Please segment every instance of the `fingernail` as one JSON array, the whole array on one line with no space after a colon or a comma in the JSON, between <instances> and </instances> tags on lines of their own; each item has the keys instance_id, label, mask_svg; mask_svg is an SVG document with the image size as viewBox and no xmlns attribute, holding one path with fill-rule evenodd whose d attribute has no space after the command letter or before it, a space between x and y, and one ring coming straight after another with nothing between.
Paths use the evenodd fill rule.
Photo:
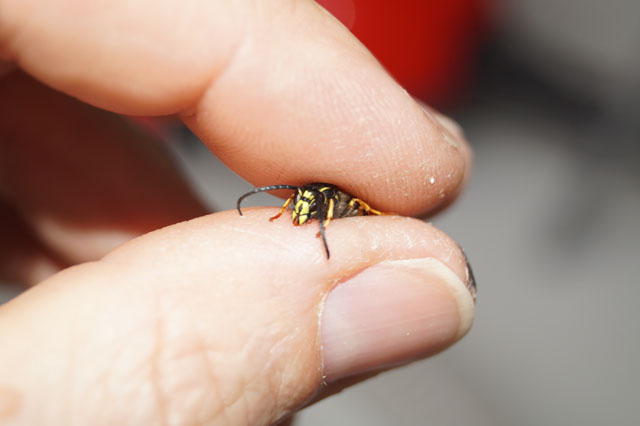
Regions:
<instances>
[{"instance_id":1,"label":"fingernail","mask_svg":"<svg viewBox=\"0 0 640 426\"><path fill-rule=\"evenodd\" d=\"M461 147L460 140L464 139L464 131L460 125L452 119L432 109L424 104L420 103L421 106L426 115L435 123L441 127L441 135L445 142L458 149Z\"/></svg>"},{"instance_id":2,"label":"fingernail","mask_svg":"<svg viewBox=\"0 0 640 426\"><path fill-rule=\"evenodd\" d=\"M325 380L330 381L369 371L374 371L439 352L459 339L470 329L474 315L474 302L467 286L455 273L438 260L431 258L384 261L367 269L347 281L340 284L328 295L322 316L321 328Z\"/></svg>"},{"instance_id":3,"label":"fingernail","mask_svg":"<svg viewBox=\"0 0 640 426\"><path fill-rule=\"evenodd\" d=\"M439 123L442 126L453 135L457 138L464 138L464 132L461 126L455 121L451 118L436 111L433 111L433 115Z\"/></svg>"},{"instance_id":4,"label":"fingernail","mask_svg":"<svg viewBox=\"0 0 640 426\"><path fill-rule=\"evenodd\" d=\"M458 246L464 257L466 264L466 284L467 288L471 294L473 299L474 303L476 302L477 292L477 286L475 277L470 263L467 255L464 249L459 245Z\"/></svg>"}]
</instances>

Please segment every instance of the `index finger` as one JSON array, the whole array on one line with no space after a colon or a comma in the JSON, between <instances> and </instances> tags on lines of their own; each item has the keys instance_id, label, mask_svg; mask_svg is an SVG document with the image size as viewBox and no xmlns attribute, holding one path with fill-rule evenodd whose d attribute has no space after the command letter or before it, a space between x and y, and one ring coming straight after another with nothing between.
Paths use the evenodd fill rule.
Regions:
<instances>
[{"instance_id":1,"label":"index finger","mask_svg":"<svg viewBox=\"0 0 640 426\"><path fill-rule=\"evenodd\" d=\"M277 2L173 2L169 0L128 2L121 0L103 5L72 0L58 0L44 3L31 0L4 0L0 2L0 57L12 60L45 83L82 100L116 112L140 115L179 114L201 139L233 170L254 184L299 184L317 181L330 182L368 201L378 209L409 215L421 214L448 203L458 193L467 171L470 154L460 135L444 122L425 112L382 68L363 46L336 20L311 1Z\"/></svg>"}]
</instances>

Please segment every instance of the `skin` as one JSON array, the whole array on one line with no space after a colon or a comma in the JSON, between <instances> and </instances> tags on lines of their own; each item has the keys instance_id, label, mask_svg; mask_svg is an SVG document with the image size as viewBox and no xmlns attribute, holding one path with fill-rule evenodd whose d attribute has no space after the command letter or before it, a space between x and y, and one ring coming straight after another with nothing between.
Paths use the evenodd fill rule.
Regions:
<instances>
[{"instance_id":1,"label":"skin","mask_svg":"<svg viewBox=\"0 0 640 426\"><path fill-rule=\"evenodd\" d=\"M315 3L304 1L186 1L111 1L107 2L0 0L0 111L0 276L33 286L0 310L0 422L11 424L180 424L262 425L276 423L309 403L376 372L444 350L468 331L473 313L471 295L452 292L451 282L470 283L464 256L454 241L427 223L399 216L361 217L333 221L327 232L333 255L327 263L315 225L295 227L287 220L268 221L278 208L247 209L243 218L233 210L208 215L164 152L158 135L134 125L120 114L142 116L175 115L190 127L230 168L256 186L278 183L332 182L380 210L407 216L427 215L453 202L469 175L471 152L456 124L417 103L397 85L349 32ZM402 259L427 259L419 269Z\"/></svg>"}]
</instances>

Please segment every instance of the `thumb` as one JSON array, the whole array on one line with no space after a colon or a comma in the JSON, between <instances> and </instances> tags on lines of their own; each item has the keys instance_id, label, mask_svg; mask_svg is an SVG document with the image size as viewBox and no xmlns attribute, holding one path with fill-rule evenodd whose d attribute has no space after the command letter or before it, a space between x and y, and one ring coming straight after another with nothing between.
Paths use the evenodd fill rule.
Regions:
<instances>
[{"instance_id":1,"label":"thumb","mask_svg":"<svg viewBox=\"0 0 640 426\"><path fill-rule=\"evenodd\" d=\"M99 261L66 269L0 308L0 419L11 424L213 424L258 425L274 423L346 377L381 369L442 350L464 335L472 323L473 304L464 257L453 241L426 223L401 217L359 217L332 222L326 233L333 255L328 262L314 226L293 227L286 221L269 222L273 208L248 209L244 218L233 212L223 212L164 228L129 242Z\"/></svg>"}]
</instances>

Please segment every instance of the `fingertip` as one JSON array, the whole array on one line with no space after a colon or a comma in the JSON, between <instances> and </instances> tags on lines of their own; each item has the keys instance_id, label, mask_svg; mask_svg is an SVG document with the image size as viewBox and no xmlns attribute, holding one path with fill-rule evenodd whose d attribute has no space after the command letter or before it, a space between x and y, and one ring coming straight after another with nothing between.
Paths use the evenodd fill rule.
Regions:
<instances>
[{"instance_id":1,"label":"fingertip","mask_svg":"<svg viewBox=\"0 0 640 426\"><path fill-rule=\"evenodd\" d=\"M400 260L384 261L370 267L348 280L339 284L329 295L325 303L322 319L323 357L326 380L331 382L351 376L380 370L439 352L459 340L471 327L474 305L464 283L443 263L433 258L414 258Z\"/></svg>"},{"instance_id":2,"label":"fingertip","mask_svg":"<svg viewBox=\"0 0 640 426\"><path fill-rule=\"evenodd\" d=\"M468 332L473 322L475 290L464 255L455 242L431 225L413 219L389 216L385 217L359 217L332 221L327 230L327 241L331 249L331 258L322 260L322 246L316 237L317 230L316 221L294 228L286 220L269 227L263 227L262 234L277 233L284 245L271 254L276 262L287 259L286 269L294 276L303 273L308 284L320 286L327 296L322 306L321 329L324 379L329 382L384 369L437 353L452 345ZM259 228L266 224L269 209L251 209L247 217L251 222L249 226Z\"/></svg>"},{"instance_id":3,"label":"fingertip","mask_svg":"<svg viewBox=\"0 0 640 426\"><path fill-rule=\"evenodd\" d=\"M131 417L130 406L135 403L140 421L179 416L192 424L220 417L231 422L273 423L305 404L323 384L323 365L332 380L434 354L448 346L468 330L469 320L459 313L461 302L472 300L458 291L466 270L464 258L455 243L432 226L413 219L390 216L357 217L332 221L326 236L332 255L328 261L318 238L316 221L295 228L289 220L268 221L277 208L248 208L243 217L233 210L202 217L157 230L124 244L101 260L68 269L2 307L0 338L19 343L3 351L0 369L6 382L26 395L23 412L28 421L51 409L75 407L58 388L62 381L78 389L92 388L96 375L108 374L110 397L99 399L109 410L99 410L100 421L117 424ZM70 411L85 424L96 424L95 411ZM65 365L73 358L73 368L51 370L51 365ZM227 402L247 398L254 402L249 406ZM157 407L157 392L162 392L164 406ZM24 364L31 374L24 375Z\"/></svg>"},{"instance_id":4,"label":"fingertip","mask_svg":"<svg viewBox=\"0 0 640 426\"><path fill-rule=\"evenodd\" d=\"M280 2L189 2L168 15L166 3L113 2L108 13L96 6L84 8L56 8L54 3L8 2L1 27L14 29L0 42L9 47L19 65L48 85L87 102L122 114L145 115L177 113L221 159L243 177L256 184L330 182L367 199L382 210L416 216L440 208L457 196L469 164L406 92L387 73L349 31L314 2L295 2L296 8L283 8ZM191 23L174 32L176 22ZM82 9L82 18L73 14Z\"/></svg>"}]
</instances>

